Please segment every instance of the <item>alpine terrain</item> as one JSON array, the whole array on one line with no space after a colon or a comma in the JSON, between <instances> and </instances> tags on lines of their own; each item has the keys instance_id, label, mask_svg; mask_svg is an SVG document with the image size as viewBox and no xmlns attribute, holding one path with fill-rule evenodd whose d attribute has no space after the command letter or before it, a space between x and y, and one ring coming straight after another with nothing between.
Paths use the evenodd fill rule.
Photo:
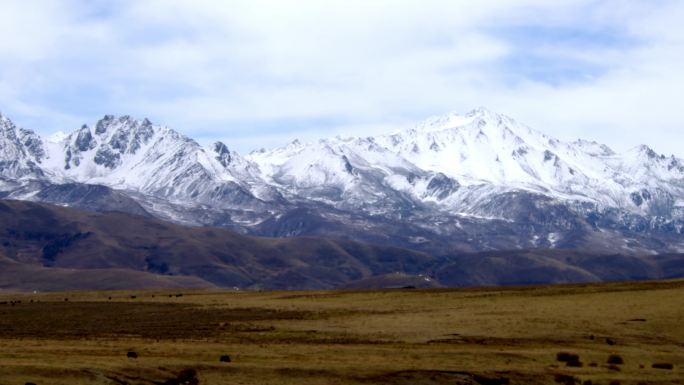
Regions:
<instances>
[{"instance_id":1,"label":"alpine terrain","mask_svg":"<svg viewBox=\"0 0 684 385\"><path fill-rule=\"evenodd\" d=\"M582 140L564 143L505 116L480 107L463 115L453 114L432 118L409 129L375 137L331 138L309 143L294 141L280 148L259 150L242 156L220 141L207 148L172 129L126 116L106 116L91 125L84 125L69 133L42 137L31 130L17 127L10 119L0 114L0 198L41 202L98 212L120 212L184 225L222 227L244 234L273 237L314 236L413 250L439 258L514 250L571 249L582 254L640 256L684 252L684 160L662 155L644 145L619 154L606 145Z\"/></svg>"}]
</instances>

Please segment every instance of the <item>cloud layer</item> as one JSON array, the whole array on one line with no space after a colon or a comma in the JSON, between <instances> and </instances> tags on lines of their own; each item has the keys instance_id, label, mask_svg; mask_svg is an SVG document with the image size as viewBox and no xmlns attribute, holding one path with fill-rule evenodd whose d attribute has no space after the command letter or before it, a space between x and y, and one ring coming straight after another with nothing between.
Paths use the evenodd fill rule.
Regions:
<instances>
[{"instance_id":1,"label":"cloud layer","mask_svg":"<svg viewBox=\"0 0 684 385\"><path fill-rule=\"evenodd\" d=\"M198 0L96 1L61 0L34 2L7 0L0 16L0 109L22 125L45 132L71 129L107 113L145 116L203 140L220 139L243 152L262 146L279 145L296 137L311 138L338 134L353 135L390 131L435 114L467 110L482 105L511 116L549 134L565 139L581 137L601 141L620 149L648 142L658 151L684 156L679 143L684 143L681 102L684 91L684 26L684 1L497 0L463 1L422 0L332 1L202 1Z\"/></svg>"}]
</instances>

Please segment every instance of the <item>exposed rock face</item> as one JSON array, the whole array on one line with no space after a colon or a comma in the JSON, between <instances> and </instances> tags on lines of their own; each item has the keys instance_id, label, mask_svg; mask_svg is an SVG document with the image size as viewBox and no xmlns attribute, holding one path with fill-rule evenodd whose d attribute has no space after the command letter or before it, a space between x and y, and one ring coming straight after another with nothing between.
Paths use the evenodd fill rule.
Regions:
<instances>
[{"instance_id":1,"label":"exposed rock face","mask_svg":"<svg viewBox=\"0 0 684 385\"><path fill-rule=\"evenodd\" d=\"M445 175L441 173L437 173L437 174L433 176L427 186L427 193L431 196L433 196L439 200L445 199L456 192L460 186L458 182L454 179L450 178Z\"/></svg>"},{"instance_id":2,"label":"exposed rock face","mask_svg":"<svg viewBox=\"0 0 684 385\"><path fill-rule=\"evenodd\" d=\"M32 157L38 164L45 158L46 154L44 148L44 144L42 139L36 134L33 131L21 128L19 131L18 139L23 145L28 155Z\"/></svg>"},{"instance_id":3,"label":"exposed rock face","mask_svg":"<svg viewBox=\"0 0 684 385\"><path fill-rule=\"evenodd\" d=\"M224 167L228 167L232 160L231 154L228 148L224 143L220 142L216 142L214 145L214 151L217 155L216 158Z\"/></svg>"}]
</instances>

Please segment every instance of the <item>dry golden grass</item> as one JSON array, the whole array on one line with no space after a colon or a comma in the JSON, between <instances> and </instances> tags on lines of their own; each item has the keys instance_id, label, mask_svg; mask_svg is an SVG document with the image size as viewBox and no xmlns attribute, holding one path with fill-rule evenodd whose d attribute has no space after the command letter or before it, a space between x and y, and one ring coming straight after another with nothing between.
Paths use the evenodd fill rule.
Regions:
<instances>
[{"instance_id":1,"label":"dry golden grass","mask_svg":"<svg viewBox=\"0 0 684 385\"><path fill-rule=\"evenodd\" d=\"M89 292L34 294L0 293L0 312L0 385L46 384L260 384L552 384L556 383L629 384L684 384L684 281L657 282L494 289L291 292L231 292L183 291L181 297L169 292ZM580 368L556 360L560 351L579 355ZM618 355L625 363L610 367L609 356ZM672 363L673 370L652 368L653 363ZM230 354L231 363L218 362L221 355ZM127 351L138 352L138 359L126 358ZM13 306L8 301L20 301Z\"/></svg>"}]
</instances>

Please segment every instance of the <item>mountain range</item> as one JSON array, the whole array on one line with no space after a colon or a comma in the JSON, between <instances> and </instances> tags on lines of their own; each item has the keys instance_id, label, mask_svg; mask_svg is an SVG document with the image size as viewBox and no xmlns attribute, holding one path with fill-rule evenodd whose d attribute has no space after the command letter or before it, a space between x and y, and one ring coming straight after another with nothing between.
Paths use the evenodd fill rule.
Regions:
<instances>
[{"instance_id":1,"label":"mountain range","mask_svg":"<svg viewBox=\"0 0 684 385\"><path fill-rule=\"evenodd\" d=\"M581 140L564 143L505 116L480 107L463 115L451 114L426 120L412 128L374 137L330 138L308 143L294 141L280 148L254 151L242 156L220 141L206 147L172 129L126 116L106 116L91 125L84 125L70 133L43 138L31 130L17 127L9 118L0 115L0 197L51 203L94 211L118 211L157 218L187 225L223 227L245 234L276 237L313 236L362 241L385 246L400 247L442 255L464 252L542 248L574 249L593 252L638 255L684 251L684 160L659 154L644 145L620 154L603 144Z\"/></svg>"}]
</instances>

